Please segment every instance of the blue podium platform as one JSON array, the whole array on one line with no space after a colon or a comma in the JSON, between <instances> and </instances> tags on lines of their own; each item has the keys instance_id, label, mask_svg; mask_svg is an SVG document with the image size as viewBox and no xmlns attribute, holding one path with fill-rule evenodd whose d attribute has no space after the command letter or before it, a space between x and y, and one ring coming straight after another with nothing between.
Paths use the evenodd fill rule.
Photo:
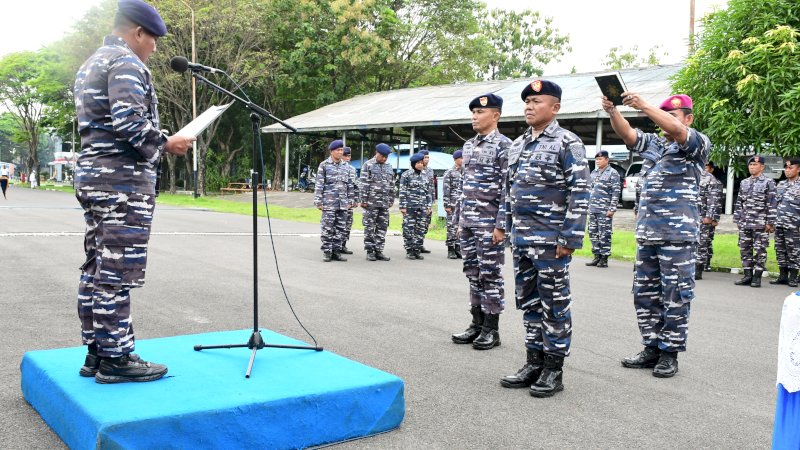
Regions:
<instances>
[{"instance_id":1,"label":"blue podium platform","mask_svg":"<svg viewBox=\"0 0 800 450\"><path fill-rule=\"evenodd\" d=\"M397 428L404 418L404 383L400 378L328 352L266 348L258 351L251 378L246 379L244 375L251 353L248 348L193 351L194 344L215 345L248 342L252 329L136 341L136 351L145 359L167 364L170 372L164 378L155 382L103 385L77 374L86 352L84 347L26 352L21 362L21 384L24 398L71 449L142 449L165 448L176 449L301 448L376 434ZM262 336L269 344L300 345L304 343L263 329Z\"/></svg>"}]
</instances>

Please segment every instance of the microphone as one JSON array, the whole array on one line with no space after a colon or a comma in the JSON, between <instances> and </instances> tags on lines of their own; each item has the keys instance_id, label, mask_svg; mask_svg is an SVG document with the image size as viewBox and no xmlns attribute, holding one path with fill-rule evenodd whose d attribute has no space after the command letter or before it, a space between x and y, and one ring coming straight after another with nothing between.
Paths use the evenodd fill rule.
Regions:
<instances>
[{"instance_id":1,"label":"microphone","mask_svg":"<svg viewBox=\"0 0 800 450\"><path fill-rule=\"evenodd\" d=\"M183 73L189 70L196 72L224 73L222 70L211 67L206 66L199 64L189 62L188 59L182 56L174 56L170 61L170 66L174 71Z\"/></svg>"}]
</instances>

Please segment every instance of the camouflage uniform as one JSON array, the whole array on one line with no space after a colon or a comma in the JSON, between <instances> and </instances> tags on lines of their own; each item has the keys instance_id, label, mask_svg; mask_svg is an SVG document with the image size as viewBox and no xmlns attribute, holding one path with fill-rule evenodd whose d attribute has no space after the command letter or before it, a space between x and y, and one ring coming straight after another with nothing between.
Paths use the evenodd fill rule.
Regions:
<instances>
[{"instance_id":1,"label":"camouflage uniform","mask_svg":"<svg viewBox=\"0 0 800 450\"><path fill-rule=\"evenodd\" d=\"M743 269L748 270L761 271L765 270L767 255L767 249L769 245L769 233L765 230L766 225L774 225L776 220L776 186L773 180L761 174L758 178L752 176L741 181L733 217L734 222L739 226L739 246Z\"/></svg>"},{"instance_id":2,"label":"camouflage uniform","mask_svg":"<svg viewBox=\"0 0 800 450\"><path fill-rule=\"evenodd\" d=\"M350 198L351 205L355 205L358 199L359 194L358 191L358 179L356 169L347 162L344 162L349 173L349 181L348 194ZM354 212L354 208L349 208L346 213L345 231L342 238L342 246L345 248L349 240L352 228Z\"/></svg>"},{"instance_id":3,"label":"camouflage uniform","mask_svg":"<svg viewBox=\"0 0 800 450\"><path fill-rule=\"evenodd\" d=\"M534 137L532 127L516 139L509 150L508 197L508 220L510 228L515 277L515 296L517 308L524 311L523 319L526 330L525 344L527 348L562 357L569 356L572 330L571 313L571 297L568 272L571 256L556 258L556 246L578 249L582 248L586 225L590 194L589 189L589 174L583 142L573 133L560 127L554 119L538 136Z\"/></svg>"},{"instance_id":4,"label":"camouflage uniform","mask_svg":"<svg viewBox=\"0 0 800 450\"><path fill-rule=\"evenodd\" d=\"M399 205L400 209L406 209L402 225L404 241L404 248L408 251L419 251L422 247L424 237L427 231L425 217L432 204L432 199L428 179L423 172L416 172L413 168L405 171L401 176Z\"/></svg>"},{"instance_id":5,"label":"camouflage uniform","mask_svg":"<svg viewBox=\"0 0 800 450\"><path fill-rule=\"evenodd\" d=\"M720 222L721 204L723 190L722 183L712 174L704 170L699 186L699 217L701 221L696 260L696 265L704 265L709 264L713 255L713 241L716 227L712 224L701 223L704 218L708 218L715 222Z\"/></svg>"},{"instance_id":6,"label":"camouflage uniform","mask_svg":"<svg viewBox=\"0 0 800 450\"><path fill-rule=\"evenodd\" d=\"M591 194L589 204L588 231L592 246L593 255L609 256L611 252L612 224L614 218L606 216L608 212L616 212L621 187L619 174L611 166L607 166L604 170L596 169L591 173Z\"/></svg>"},{"instance_id":7,"label":"camouflage uniform","mask_svg":"<svg viewBox=\"0 0 800 450\"><path fill-rule=\"evenodd\" d=\"M435 202L437 197L437 189L435 175L433 169L429 167L425 167L423 170L423 175L428 179L429 185L428 185L430 192L432 202ZM426 233L430 229L430 225L432 220L433 211L432 208L430 213L426 215L425 222L425 227ZM424 234L423 239L424 241Z\"/></svg>"},{"instance_id":8,"label":"camouflage uniform","mask_svg":"<svg viewBox=\"0 0 800 450\"><path fill-rule=\"evenodd\" d=\"M506 230L505 217L506 212L504 182L507 171L507 150L512 141L495 129L485 136L478 135L464 143L463 147L461 211L458 220L460 232L459 239L463 257L463 271L470 283L470 305L479 306L485 314L500 314L504 309L504 282L500 267L505 263L504 243L492 244L492 236L495 228Z\"/></svg>"},{"instance_id":9,"label":"camouflage uniform","mask_svg":"<svg viewBox=\"0 0 800 450\"><path fill-rule=\"evenodd\" d=\"M394 204L394 173L392 167L388 162L383 164L378 163L374 157L362 165L360 180L360 203L367 205L364 209L362 223L364 227L364 247L366 252L383 252L386 232L389 225L389 208Z\"/></svg>"},{"instance_id":10,"label":"camouflage uniform","mask_svg":"<svg viewBox=\"0 0 800 450\"><path fill-rule=\"evenodd\" d=\"M443 180L443 204L445 208L450 208L451 212L447 213L446 218L447 228L446 245L449 247L458 245L458 206L460 202L462 175L461 168L454 166L444 173Z\"/></svg>"},{"instance_id":11,"label":"camouflage uniform","mask_svg":"<svg viewBox=\"0 0 800 450\"><path fill-rule=\"evenodd\" d=\"M322 206L321 229L321 250L325 253L338 253L342 249L346 228L347 212L353 203L354 197L350 171L344 161L335 162L331 156L320 164L316 173L314 204L318 207Z\"/></svg>"},{"instance_id":12,"label":"camouflage uniform","mask_svg":"<svg viewBox=\"0 0 800 450\"><path fill-rule=\"evenodd\" d=\"M77 73L74 92L82 150L78 158L75 176L76 197L83 208L86 227L84 245L86 260L82 266L78 294L78 312L82 327L83 344L96 344L100 357L119 357L134 351L134 336L130 310L129 290L143 285L152 218L155 203L157 168L167 140L159 130L158 103L150 71L120 37L108 36L101 47L83 64Z\"/></svg>"},{"instance_id":13,"label":"camouflage uniform","mask_svg":"<svg viewBox=\"0 0 800 450\"><path fill-rule=\"evenodd\" d=\"M657 135L636 130L637 141L630 149L639 153L645 161L642 169L647 171L640 180L642 187L635 232L638 245L634 281L634 303L643 344L647 347L657 347L666 352L685 352L690 304L694 296L695 249L697 240L699 218L697 201L699 184L711 144L706 136L692 128L688 128L684 145L669 141Z\"/></svg>"},{"instance_id":14,"label":"camouflage uniform","mask_svg":"<svg viewBox=\"0 0 800 450\"><path fill-rule=\"evenodd\" d=\"M800 182L784 180L777 185L777 215L775 233L775 251L779 267L791 269L800 269Z\"/></svg>"}]
</instances>

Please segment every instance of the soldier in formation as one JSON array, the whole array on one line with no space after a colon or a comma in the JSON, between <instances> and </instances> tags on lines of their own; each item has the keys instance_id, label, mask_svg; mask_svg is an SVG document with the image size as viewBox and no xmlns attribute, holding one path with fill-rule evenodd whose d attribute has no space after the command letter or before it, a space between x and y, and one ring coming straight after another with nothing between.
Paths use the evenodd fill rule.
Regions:
<instances>
[{"instance_id":1,"label":"soldier in formation","mask_svg":"<svg viewBox=\"0 0 800 450\"><path fill-rule=\"evenodd\" d=\"M716 228L720 219L722 194L723 189L722 184L713 174L715 167L713 162L708 161L702 174L699 186L699 216L701 220L697 250L695 273L695 280L702 280L702 274L704 270L710 269L710 262L713 255L713 241Z\"/></svg>"},{"instance_id":2,"label":"soldier in formation","mask_svg":"<svg viewBox=\"0 0 800 450\"><path fill-rule=\"evenodd\" d=\"M707 160L711 144L707 137L691 127L694 119L692 99L686 95L674 95L666 99L658 108L647 103L637 93L625 92L623 104L643 112L662 130L663 136L634 129L607 98L603 98L602 107L609 114L614 131L632 151L636 151L644 160L648 169L643 181L635 232L638 245L633 289L635 310L644 348L639 354L622 359L622 366L629 368L652 368L654 377L666 378L674 376L678 371L677 354L686 350L690 304L694 297L695 255L699 229L698 190L703 168Z\"/></svg>"},{"instance_id":3,"label":"soldier in formation","mask_svg":"<svg viewBox=\"0 0 800 450\"><path fill-rule=\"evenodd\" d=\"M146 63L156 48L156 41L168 32L163 20L154 8L139 0L120 0L111 36L105 37L103 45L80 67L76 77L74 93L82 150L77 161L75 180L76 197L84 211L86 226L84 246L86 260L82 265L77 300L83 343L88 349L84 364L79 371L81 376L92 377L99 383L141 382L159 379L169 370L165 365L147 362L133 353L135 340L130 312L130 290L144 284L147 251L155 204L157 171L163 154L185 155L194 137L165 136L160 130L157 100L151 73Z\"/></svg>"},{"instance_id":4,"label":"soldier in formation","mask_svg":"<svg viewBox=\"0 0 800 450\"><path fill-rule=\"evenodd\" d=\"M549 397L563 389L563 364L570 351L572 331L569 268L572 253L583 246L589 202L589 173L583 143L575 134L559 126L556 118L561 106L562 88L549 80L534 80L524 88L520 96L525 103L525 118L529 128L513 142L508 156L507 201L508 223L506 228L510 229L514 269L516 306L523 311L523 322L525 329L526 362L517 373L501 378L501 385L508 388L529 388L530 396Z\"/></svg>"},{"instance_id":5,"label":"soldier in formation","mask_svg":"<svg viewBox=\"0 0 800 450\"><path fill-rule=\"evenodd\" d=\"M616 211L621 189L620 177L618 172L609 165L609 153L601 150L595 154L596 169L591 172L591 194L589 204L588 232L592 246L593 260L585 264L589 266L594 266L602 268L608 267L608 259L611 254L611 245L613 217Z\"/></svg>"},{"instance_id":6,"label":"soldier in formation","mask_svg":"<svg viewBox=\"0 0 800 450\"><path fill-rule=\"evenodd\" d=\"M507 169L507 151L511 143L510 139L500 133L497 127L502 111L503 98L493 94L486 94L473 99L468 106L472 113L472 126L477 135L466 141L462 149L463 162L461 211L459 216L460 244L463 254L463 270L469 282L470 290L470 310L473 320L464 332L452 335L452 341L457 344L472 344L474 349L487 350L500 345L499 318L504 309L504 283L501 268L505 261L504 245L506 224L505 193L504 185Z\"/></svg>"},{"instance_id":7,"label":"soldier in formation","mask_svg":"<svg viewBox=\"0 0 800 450\"><path fill-rule=\"evenodd\" d=\"M355 168L350 165L352 149L350 147L344 146L342 159L349 174L348 187L348 193L351 199L351 206L346 212L345 230L342 239L342 245L341 254L354 254L346 247L350 237L353 222L354 210L359 195L358 190L357 173Z\"/></svg>"},{"instance_id":8,"label":"soldier in formation","mask_svg":"<svg viewBox=\"0 0 800 450\"><path fill-rule=\"evenodd\" d=\"M433 169L429 167L430 156L428 150L420 150L419 153L423 155L423 174L428 181L428 188L433 202L435 202L437 197L436 192L436 181ZM426 232L430 229L430 225L432 220L432 207L430 212L425 216L425 226ZM430 250L426 249L424 245L424 235L423 238L423 244L420 251L422 254L430 253Z\"/></svg>"},{"instance_id":9,"label":"soldier in formation","mask_svg":"<svg viewBox=\"0 0 800 450\"><path fill-rule=\"evenodd\" d=\"M458 216L461 191L462 172L461 168L462 164L462 149L453 153L454 166L445 172L443 178L443 204L445 209L447 229L446 242L449 259L457 259L461 258L460 249L458 241Z\"/></svg>"},{"instance_id":10,"label":"soldier in formation","mask_svg":"<svg viewBox=\"0 0 800 450\"><path fill-rule=\"evenodd\" d=\"M316 176L314 203L316 207L322 211L321 220L321 249L323 253L323 261L346 261L341 252L344 244L343 239L346 231L347 211L352 208L355 200L349 165L343 162L344 145L342 140L334 140L329 145L330 156L319 165Z\"/></svg>"},{"instance_id":11,"label":"soldier in formation","mask_svg":"<svg viewBox=\"0 0 800 450\"><path fill-rule=\"evenodd\" d=\"M800 185L797 181L800 174L800 158L787 158L784 165L784 172L786 179L780 182L777 187L777 216L775 224L775 250L780 273L778 278L769 283L777 285L786 284L792 287L798 287L798 268L800 268L800 220Z\"/></svg>"},{"instance_id":12,"label":"soldier in formation","mask_svg":"<svg viewBox=\"0 0 800 450\"><path fill-rule=\"evenodd\" d=\"M364 247L367 255L366 259L370 261L390 261L389 257L384 255L385 238L389 223L389 210L394 202L394 172L391 165L387 163L388 157L392 152L391 146L380 142L376 147L376 152L373 158L365 162L362 167L359 182L360 205L363 209L362 223L364 228Z\"/></svg>"},{"instance_id":13,"label":"soldier in formation","mask_svg":"<svg viewBox=\"0 0 800 450\"><path fill-rule=\"evenodd\" d=\"M755 287L761 287L761 281L762 273L765 269L769 242L769 233L773 232L776 219L776 186L773 180L763 175L765 164L765 157L756 155L748 159L748 169L751 176L742 180L734 211L733 218L738 227L739 235L739 246L744 276L734 284Z\"/></svg>"},{"instance_id":14,"label":"soldier in formation","mask_svg":"<svg viewBox=\"0 0 800 450\"><path fill-rule=\"evenodd\" d=\"M426 215L430 214L432 200L429 181L424 172L423 153L416 153L410 157L411 168L405 171L401 177L399 206L403 217L403 230L404 246L406 250L408 259L417 260L425 259L421 255L423 239L427 231L426 220Z\"/></svg>"}]
</instances>

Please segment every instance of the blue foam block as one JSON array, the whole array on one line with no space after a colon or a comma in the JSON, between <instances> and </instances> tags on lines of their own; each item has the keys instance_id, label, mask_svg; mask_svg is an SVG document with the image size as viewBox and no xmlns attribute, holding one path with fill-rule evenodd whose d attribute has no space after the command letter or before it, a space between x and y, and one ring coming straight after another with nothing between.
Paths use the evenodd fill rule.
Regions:
<instances>
[{"instance_id":1,"label":"blue foam block","mask_svg":"<svg viewBox=\"0 0 800 450\"><path fill-rule=\"evenodd\" d=\"M800 392L789 393L781 384L778 384L777 389L776 413L775 415L772 448L776 450L796 449L800 448Z\"/></svg>"},{"instance_id":2,"label":"blue foam block","mask_svg":"<svg viewBox=\"0 0 800 450\"><path fill-rule=\"evenodd\" d=\"M85 347L26 352L21 363L21 384L24 397L71 449L234 448L301 448L376 434L398 427L404 418L404 383L397 377L328 352L267 348L258 350L251 378L243 377L251 354L248 348L194 351L192 346L246 343L253 331L242 330L136 341L137 352L145 359L168 364L169 374L156 382L103 385L77 374L85 355ZM299 341L265 330L261 333L267 344L304 345Z\"/></svg>"}]
</instances>

